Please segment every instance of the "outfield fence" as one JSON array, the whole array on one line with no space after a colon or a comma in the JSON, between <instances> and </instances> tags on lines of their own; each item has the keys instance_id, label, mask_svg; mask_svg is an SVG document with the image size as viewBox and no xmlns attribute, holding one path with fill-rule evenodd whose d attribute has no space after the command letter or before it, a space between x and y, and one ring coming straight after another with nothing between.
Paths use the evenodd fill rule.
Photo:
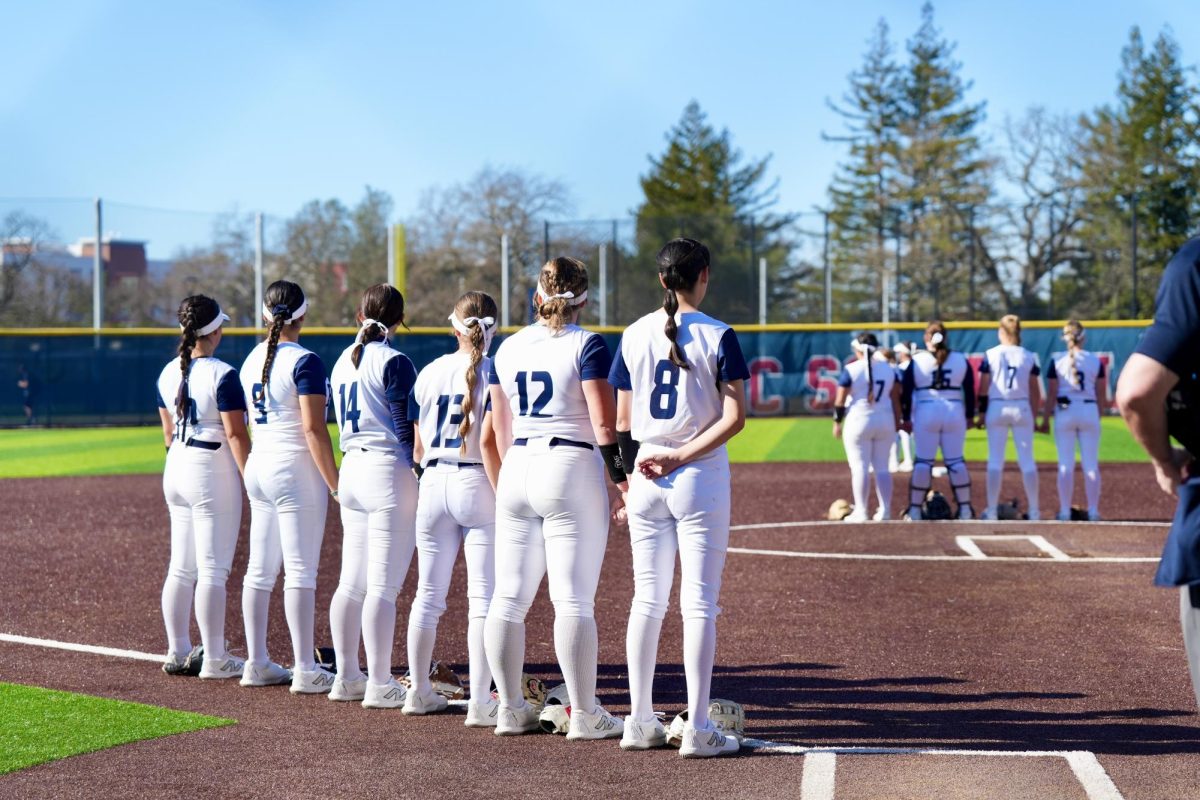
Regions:
<instances>
[{"instance_id":1,"label":"outfield fence","mask_svg":"<svg viewBox=\"0 0 1200 800\"><path fill-rule=\"evenodd\" d=\"M154 384L165 364L174 357L179 334L168 329L109 329L94 333L65 329L0 329L0 425L16 425L25 422L22 391L17 384L19 375L27 375L36 422L40 425L129 425L158 423ZM850 338L862 330L873 330L887 347L899 341L920 341L923 325L756 325L736 327L752 376L747 385L748 413L754 416L783 416L828 413L842 365L851 355ZM1115 386L1116 378L1149 321L1085 323L1088 347L1104 361L1110 390ZM456 347L449 329L417 328L394 337L393 344L412 358L418 369ZM966 352L976 366L984 351L997 343L995 323L950 324L950 346ZM1044 364L1064 351L1060 322L1026 322L1022 341ZM352 343L355 330L335 328L305 329L301 342L319 355L330 369L340 353ZM238 366L262 336L251 329L228 329L216 356ZM613 349L618 344L621 328L598 328Z\"/></svg>"}]
</instances>

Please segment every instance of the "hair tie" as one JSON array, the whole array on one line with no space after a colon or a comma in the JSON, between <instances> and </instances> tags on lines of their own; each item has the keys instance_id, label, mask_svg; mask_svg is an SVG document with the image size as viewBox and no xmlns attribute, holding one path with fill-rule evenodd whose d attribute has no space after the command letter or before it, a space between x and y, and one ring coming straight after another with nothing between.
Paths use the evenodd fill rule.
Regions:
<instances>
[{"instance_id":1,"label":"hair tie","mask_svg":"<svg viewBox=\"0 0 1200 800\"><path fill-rule=\"evenodd\" d=\"M852 347L856 352L863 353L869 356L877 350L877 347L872 345L854 340L852 343Z\"/></svg>"},{"instance_id":2,"label":"hair tie","mask_svg":"<svg viewBox=\"0 0 1200 800\"><path fill-rule=\"evenodd\" d=\"M372 327L377 327L382 331L385 343L388 340L390 332L389 327L374 319L364 319L355 339L355 344L364 344L366 332Z\"/></svg>"},{"instance_id":3,"label":"hair tie","mask_svg":"<svg viewBox=\"0 0 1200 800\"><path fill-rule=\"evenodd\" d=\"M944 342L945 338L943 334L939 332L935 332L930 338L931 344L935 346Z\"/></svg>"},{"instance_id":4,"label":"hair tie","mask_svg":"<svg viewBox=\"0 0 1200 800\"><path fill-rule=\"evenodd\" d=\"M558 299L566 299L571 307L582 305L587 300L587 292L586 290L577 296L571 291L553 294L548 291L544 285L539 280L538 287L538 292L543 297L543 302L547 302Z\"/></svg>"},{"instance_id":5,"label":"hair tie","mask_svg":"<svg viewBox=\"0 0 1200 800\"><path fill-rule=\"evenodd\" d=\"M269 306L264 303L262 309L265 321L273 323L276 316L283 315L287 315L283 322L287 323L291 323L304 316L308 309L308 301L304 297L299 305L293 312L286 303L278 303L273 306Z\"/></svg>"},{"instance_id":6,"label":"hair tie","mask_svg":"<svg viewBox=\"0 0 1200 800\"><path fill-rule=\"evenodd\" d=\"M472 336L472 327L481 327L483 332L483 345L482 349L484 353L488 352L493 337L496 329L496 321L494 317L477 317L473 316L460 320L454 311L447 317L453 328L463 336Z\"/></svg>"}]
</instances>

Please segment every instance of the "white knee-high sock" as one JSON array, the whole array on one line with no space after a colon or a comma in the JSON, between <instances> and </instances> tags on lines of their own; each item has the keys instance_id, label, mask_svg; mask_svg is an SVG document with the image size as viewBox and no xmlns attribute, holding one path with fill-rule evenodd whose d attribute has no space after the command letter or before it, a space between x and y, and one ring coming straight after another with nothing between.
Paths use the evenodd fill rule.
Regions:
<instances>
[{"instance_id":1,"label":"white knee-high sock","mask_svg":"<svg viewBox=\"0 0 1200 800\"><path fill-rule=\"evenodd\" d=\"M869 495L870 479L869 464L863 460L858 463L851 465L852 481L852 490L855 514L866 514Z\"/></svg>"},{"instance_id":2,"label":"white knee-high sock","mask_svg":"<svg viewBox=\"0 0 1200 800\"><path fill-rule=\"evenodd\" d=\"M378 685L386 684L391 678L391 664L396 622L396 606L395 601L368 595L363 603L363 641L367 656L368 677L371 683Z\"/></svg>"},{"instance_id":3,"label":"white knee-high sock","mask_svg":"<svg viewBox=\"0 0 1200 800\"><path fill-rule=\"evenodd\" d=\"M591 711L599 704L595 694L597 675L598 645L598 634L594 617L568 617L556 616L554 628L555 647L559 663L573 708Z\"/></svg>"},{"instance_id":4,"label":"white knee-high sock","mask_svg":"<svg viewBox=\"0 0 1200 800\"><path fill-rule=\"evenodd\" d=\"M629 620L626 645L631 703L631 717L644 720L653 719L653 706L652 689L661 630L662 621L633 611Z\"/></svg>"},{"instance_id":5,"label":"white knee-high sock","mask_svg":"<svg viewBox=\"0 0 1200 800\"><path fill-rule=\"evenodd\" d=\"M314 650L315 589L291 588L284 591L285 614L292 640L294 661L294 669L306 671L315 670Z\"/></svg>"},{"instance_id":6,"label":"white knee-high sock","mask_svg":"<svg viewBox=\"0 0 1200 800\"><path fill-rule=\"evenodd\" d=\"M684 620L684 663L688 694L689 718L698 729L708 726L708 707L710 699L711 682L716 648L716 629L715 620L704 618Z\"/></svg>"},{"instance_id":7,"label":"white knee-high sock","mask_svg":"<svg viewBox=\"0 0 1200 800\"><path fill-rule=\"evenodd\" d=\"M330 607L330 629L336 656L338 674L343 680L352 681L361 680L363 676L360 665L359 648L363 616L363 603L345 592L339 587L332 599Z\"/></svg>"},{"instance_id":8,"label":"white knee-high sock","mask_svg":"<svg viewBox=\"0 0 1200 800\"><path fill-rule=\"evenodd\" d=\"M190 619L194 583L169 575L163 585L161 604L162 612L167 634L169 653L182 658L188 655L192 647L190 636Z\"/></svg>"},{"instance_id":9,"label":"white knee-high sock","mask_svg":"<svg viewBox=\"0 0 1200 800\"><path fill-rule=\"evenodd\" d=\"M205 657L209 659L223 659L226 655L225 628L226 598L226 590L224 585L197 584L195 595L195 612L202 642L205 650Z\"/></svg>"},{"instance_id":10,"label":"white knee-high sock","mask_svg":"<svg viewBox=\"0 0 1200 800\"><path fill-rule=\"evenodd\" d=\"M1060 514L1069 515L1070 511L1074 484L1074 461L1068 465L1060 464L1058 470L1057 485L1059 498Z\"/></svg>"},{"instance_id":11,"label":"white knee-high sock","mask_svg":"<svg viewBox=\"0 0 1200 800\"><path fill-rule=\"evenodd\" d=\"M496 617L488 616L485 625L485 646L487 659L497 687L501 704L511 708L520 708L524 703L521 681L524 662L525 640L525 624L512 622Z\"/></svg>"},{"instance_id":12,"label":"white knee-high sock","mask_svg":"<svg viewBox=\"0 0 1200 800\"><path fill-rule=\"evenodd\" d=\"M883 511L885 518L890 518L891 514L891 501L893 489L893 479L890 471L886 469L882 470L877 469L875 473L876 491L879 506Z\"/></svg>"},{"instance_id":13,"label":"white knee-high sock","mask_svg":"<svg viewBox=\"0 0 1200 800\"><path fill-rule=\"evenodd\" d=\"M903 460L911 464L913 460L912 451L911 436L912 435L905 431L899 431L899 435L901 446L903 453Z\"/></svg>"},{"instance_id":14,"label":"white knee-high sock","mask_svg":"<svg viewBox=\"0 0 1200 800\"><path fill-rule=\"evenodd\" d=\"M1098 504L1100 495L1101 481L1099 470L1098 468L1084 468L1084 476L1085 494L1087 501L1089 514L1098 512Z\"/></svg>"},{"instance_id":15,"label":"white knee-high sock","mask_svg":"<svg viewBox=\"0 0 1200 800\"><path fill-rule=\"evenodd\" d=\"M415 691L419 694L426 694L432 690L429 674L435 642L437 629L420 627L410 622L407 633L407 653L409 673Z\"/></svg>"},{"instance_id":16,"label":"white knee-high sock","mask_svg":"<svg viewBox=\"0 0 1200 800\"><path fill-rule=\"evenodd\" d=\"M248 654L248 661L255 664L264 664L270 660L267 647L267 632L270 591L244 586L242 596L242 604Z\"/></svg>"},{"instance_id":17,"label":"white knee-high sock","mask_svg":"<svg viewBox=\"0 0 1200 800\"><path fill-rule=\"evenodd\" d=\"M489 698L490 686L492 678L492 672L487 659L485 644L485 617L471 617L468 623L468 641L470 697L473 701L480 702Z\"/></svg>"},{"instance_id":18,"label":"white knee-high sock","mask_svg":"<svg viewBox=\"0 0 1200 800\"><path fill-rule=\"evenodd\" d=\"M1002 485L1003 466L995 469L989 468L986 473L987 509L994 512L998 504Z\"/></svg>"},{"instance_id":19,"label":"white knee-high sock","mask_svg":"<svg viewBox=\"0 0 1200 800\"><path fill-rule=\"evenodd\" d=\"M1040 518L1040 506L1038 476L1037 469L1022 472L1022 479L1027 500L1028 506L1028 512L1031 519Z\"/></svg>"}]
</instances>

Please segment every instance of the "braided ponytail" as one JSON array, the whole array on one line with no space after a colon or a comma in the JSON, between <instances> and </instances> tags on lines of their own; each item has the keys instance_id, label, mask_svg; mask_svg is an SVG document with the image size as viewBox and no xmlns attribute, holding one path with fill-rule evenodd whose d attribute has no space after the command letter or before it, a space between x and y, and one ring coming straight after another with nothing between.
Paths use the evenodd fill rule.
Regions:
<instances>
[{"instance_id":1,"label":"braided ponytail","mask_svg":"<svg viewBox=\"0 0 1200 800\"><path fill-rule=\"evenodd\" d=\"M183 439L190 412L190 391L189 380L194 350L202 334L206 337L213 334L228 317L224 315L216 301L204 295L191 295L182 301L177 311L177 317L182 332L177 348L181 372L181 380L175 400L175 416L184 430L179 436Z\"/></svg>"},{"instance_id":2,"label":"braided ponytail","mask_svg":"<svg viewBox=\"0 0 1200 800\"><path fill-rule=\"evenodd\" d=\"M695 285L700 275L710 265L710 254L708 248L697 240L686 238L678 238L667 243L660 251L656 259L660 280L664 288L663 309L667 317L664 332L670 344L670 362L683 370L691 369L682 348L678 343L678 324L675 317L679 310L678 291L690 291Z\"/></svg>"},{"instance_id":3,"label":"braided ponytail","mask_svg":"<svg viewBox=\"0 0 1200 800\"><path fill-rule=\"evenodd\" d=\"M1082 325L1078 320L1070 319L1063 328L1063 338L1068 346L1069 365L1071 374L1069 379L1078 389L1083 390L1083 378L1077 369L1077 361L1084 337L1084 330Z\"/></svg>"},{"instance_id":4,"label":"braided ponytail","mask_svg":"<svg viewBox=\"0 0 1200 800\"><path fill-rule=\"evenodd\" d=\"M266 342L267 348L260 382L261 386L259 395L251 399L258 405L265 403L268 392L269 379L278 344L284 325L297 321L292 317L301 311L297 318L303 316L301 309L307 309L307 303L302 289L295 283L284 280L278 280L269 285L264 294L264 316L269 318L270 325Z\"/></svg>"},{"instance_id":5,"label":"braided ponytail","mask_svg":"<svg viewBox=\"0 0 1200 800\"><path fill-rule=\"evenodd\" d=\"M468 365L465 375L466 391L461 405L462 421L459 426L460 448L460 455L467 454L467 438L472 426L471 416L475 406L475 394L480 378L480 365L490 342L490 337L484 325L483 318L491 318L493 326L498 310L495 300L486 293L471 291L461 296L456 304L452 320L456 318L466 324L471 346Z\"/></svg>"},{"instance_id":6,"label":"braided ponytail","mask_svg":"<svg viewBox=\"0 0 1200 800\"><path fill-rule=\"evenodd\" d=\"M855 350L861 354L866 363L867 389L867 399L869 404L875 404L875 399L873 373L873 363L875 354L878 348L878 339L868 331L860 334L855 338L853 346Z\"/></svg>"}]
</instances>

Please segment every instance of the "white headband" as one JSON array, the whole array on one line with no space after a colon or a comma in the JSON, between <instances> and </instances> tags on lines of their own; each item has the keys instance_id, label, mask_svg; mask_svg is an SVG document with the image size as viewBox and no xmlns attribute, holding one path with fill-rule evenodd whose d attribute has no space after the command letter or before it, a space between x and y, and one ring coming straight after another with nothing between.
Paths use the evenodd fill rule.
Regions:
<instances>
[{"instance_id":1,"label":"white headband","mask_svg":"<svg viewBox=\"0 0 1200 800\"><path fill-rule=\"evenodd\" d=\"M911 354L909 349L907 345L903 343L898 343L893 349L894 352L898 354Z\"/></svg>"},{"instance_id":2,"label":"white headband","mask_svg":"<svg viewBox=\"0 0 1200 800\"><path fill-rule=\"evenodd\" d=\"M308 303L306 297L297 309L291 312L290 316L283 321L286 323L291 323L303 316L306 312L308 308ZM268 323L273 322L274 318L274 314L271 307L264 303L262 310L264 318Z\"/></svg>"},{"instance_id":3,"label":"white headband","mask_svg":"<svg viewBox=\"0 0 1200 800\"><path fill-rule=\"evenodd\" d=\"M355 344L362 344L366 333L372 326L376 326L382 331L385 342L389 337L390 331L386 325L374 319L364 319L355 339Z\"/></svg>"},{"instance_id":4,"label":"white headband","mask_svg":"<svg viewBox=\"0 0 1200 800\"><path fill-rule=\"evenodd\" d=\"M483 329L483 352L487 354L496 329L496 320L492 317L468 317L462 320L458 318L456 313L452 312L448 319L456 331L465 336L470 336L472 332L472 322Z\"/></svg>"},{"instance_id":5,"label":"white headband","mask_svg":"<svg viewBox=\"0 0 1200 800\"><path fill-rule=\"evenodd\" d=\"M855 351L861 353L870 354L876 351L877 347L875 346L864 343L854 340L852 342L852 346Z\"/></svg>"},{"instance_id":6,"label":"white headband","mask_svg":"<svg viewBox=\"0 0 1200 800\"><path fill-rule=\"evenodd\" d=\"M218 305L217 315L213 320L204 326L196 330L195 336L199 337L206 336L221 327L224 322L230 321L230 317L224 313ZM180 325L181 331L185 330L184 326Z\"/></svg>"},{"instance_id":7,"label":"white headband","mask_svg":"<svg viewBox=\"0 0 1200 800\"><path fill-rule=\"evenodd\" d=\"M933 334L930 338L930 343L935 346L943 342L945 338L942 333L938 332Z\"/></svg>"},{"instance_id":8,"label":"white headband","mask_svg":"<svg viewBox=\"0 0 1200 800\"><path fill-rule=\"evenodd\" d=\"M544 302L546 302L557 299L566 299L571 307L582 305L587 300L587 292L586 290L577 296L571 291L555 294L550 293L539 280L538 291Z\"/></svg>"}]
</instances>

